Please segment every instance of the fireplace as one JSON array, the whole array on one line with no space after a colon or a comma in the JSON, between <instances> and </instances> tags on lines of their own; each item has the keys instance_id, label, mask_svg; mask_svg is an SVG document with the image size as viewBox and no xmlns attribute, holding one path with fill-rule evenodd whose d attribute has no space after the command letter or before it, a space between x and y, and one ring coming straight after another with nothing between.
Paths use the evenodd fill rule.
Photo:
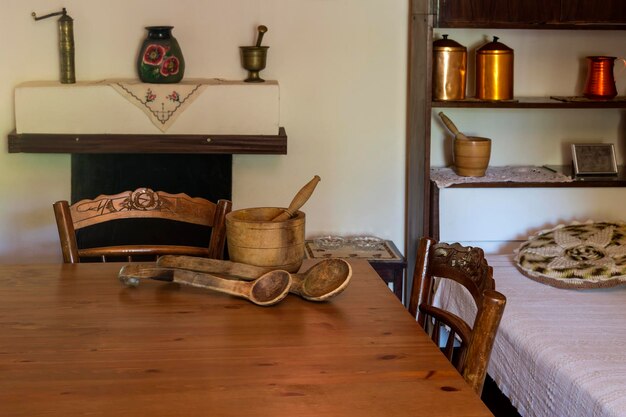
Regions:
<instances>
[{"instance_id":1,"label":"fireplace","mask_svg":"<svg viewBox=\"0 0 626 417\"><path fill-rule=\"evenodd\" d=\"M226 154L73 154L72 158L71 177L71 204L83 199L92 199L101 194L115 194L125 191L145 187L170 193L184 193L193 197L202 197L214 202L220 199L231 199L232 177L232 155ZM210 235L210 228L158 219L133 219L107 223L86 228L77 232L78 247L88 247L127 244L170 244L200 246L208 246Z\"/></svg>"},{"instance_id":2,"label":"fireplace","mask_svg":"<svg viewBox=\"0 0 626 417\"><path fill-rule=\"evenodd\" d=\"M287 134L279 122L279 82L270 80L256 84L218 79L189 80L175 85L194 84L195 98L188 101L188 106L175 109L177 115L167 127L160 125L146 107L147 102L138 103L136 98L119 93L120 83L150 90L156 94L157 84L138 85L134 79L89 81L66 85L50 81L30 81L15 87L15 131L9 134L9 152L46 153L72 153L71 202L104 194L114 194L143 187L174 193L182 193L214 201L231 198L233 154L285 155L287 151ZM79 230L78 243L80 247L116 244L165 243L201 246L208 243L210 233L197 230L197 226L180 225L152 219L136 219L131 222L121 222L111 227ZM171 95L172 84L163 90Z\"/></svg>"}]
</instances>

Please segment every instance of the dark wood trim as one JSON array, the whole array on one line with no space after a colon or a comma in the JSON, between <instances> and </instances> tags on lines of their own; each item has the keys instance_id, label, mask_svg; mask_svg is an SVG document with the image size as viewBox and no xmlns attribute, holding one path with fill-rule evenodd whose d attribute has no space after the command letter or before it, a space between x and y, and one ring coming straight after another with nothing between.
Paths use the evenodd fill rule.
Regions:
<instances>
[{"instance_id":1,"label":"dark wood trim","mask_svg":"<svg viewBox=\"0 0 626 417\"><path fill-rule=\"evenodd\" d=\"M160 135L140 134L38 134L23 133L18 134L14 131L8 134L8 153L90 153L95 154L116 153L165 153L174 154L197 153L232 154L276 154L283 155L287 154L287 136L284 128L280 126L278 135L234 135L212 134L200 135L164 134Z\"/></svg>"},{"instance_id":2,"label":"dark wood trim","mask_svg":"<svg viewBox=\"0 0 626 417\"><path fill-rule=\"evenodd\" d=\"M626 30L626 24L622 23L534 23L495 22L494 22L442 22L435 27L440 28L448 28L453 29L457 28L464 29L524 29L547 30Z\"/></svg>"},{"instance_id":3,"label":"dark wood trim","mask_svg":"<svg viewBox=\"0 0 626 417\"><path fill-rule=\"evenodd\" d=\"M567 102L553 99L549 97L517 97L511 101L481 101L474 99L443 101L432 101L432 108L544 108L567 109L592 109L596 108L601 109L615 108L617 109L626 108L626 101L623 96L612 100L591 100Z\"/></svg>"},{"instance_id":4,"label":"dark wood trim","mask_svg":"<svg viewBox=\"0 0 626 417\"><path fill-rule=\"evenodd\" d=\"M412 277L416 258L418 242L421 237L428 234L429 204L430 141L431 117L431 82L432 62L432 27L433 17L430 13L430 3L423 0L412 0L409 27L409 55L407 111L406 178L405 226L405 255L407 263L406 277ZM411 288L407 286L406 293L410 293ZM411 285L410 278L407 285Z\"/></svg>"}]
</instances>

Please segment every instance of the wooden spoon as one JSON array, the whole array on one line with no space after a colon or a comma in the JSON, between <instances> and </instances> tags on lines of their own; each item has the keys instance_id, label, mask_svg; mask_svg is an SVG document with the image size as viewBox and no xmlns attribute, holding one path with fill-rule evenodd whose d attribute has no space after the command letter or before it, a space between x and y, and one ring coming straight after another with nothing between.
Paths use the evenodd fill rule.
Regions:
<instances>
[{"instance_id":1,"label":"wooden spoon","mask_svg":"<svg viewBox=\"0 0 626 417\"><path fill-rule=\"evenodd\" d=\"M310 301L323 301L335 296L343 291L348 285L352 275L351 265L343 259L330 258L321 261L314 265L306 271L301 273L291 274L292 282L289 292L296 294ZM246 280L251 280L259 277L272 269L228 261L188 256L165 255L159 258L156 264L161 267L178 268L189 270L234 276Z\"/></svg>"},{"instance_id":2,"label":"wooden spoon","mask_svg":"<svg viewBox=\"0 0 626 417\"><path fill-rule=\"evenodd\" d=\"M284 221L290 219L306 202L312 194L317 184L321 180L318 175L315 175L313 179L303 186L294 197L288 208L283 212L278 215L271 220L273 221Z\"/></svg>"},{"instance_id":3,"label":"wooden spoon","mask_svg":"<svg viewBox=\"0 0 626 417\"><path fill-rule=\"evenodd\" d=\"M260 306L269 306L277 303L287 296L293 280L288 272L281 270L274 270L264 274L250 282L231 280L207 274L187 270L155 267L150 265L127 265L121 269L118 276L123 283L130 286L137 286L141 279L149 278L151 279L177 283L215 291L245 298Z\"/></svg>"},{"instance_id":4,"label":"wooden spoon","mask_svg":"<svg viewBox=\"0 0 626 417\"><path fill-rule=\"evenodd\" d=\"M443 122L450 131L455 135L455 139L462 140L470 140L467 136L460 132L453 122L442 112L440 112L439 115Z\"/></svg>"}]
</instances>

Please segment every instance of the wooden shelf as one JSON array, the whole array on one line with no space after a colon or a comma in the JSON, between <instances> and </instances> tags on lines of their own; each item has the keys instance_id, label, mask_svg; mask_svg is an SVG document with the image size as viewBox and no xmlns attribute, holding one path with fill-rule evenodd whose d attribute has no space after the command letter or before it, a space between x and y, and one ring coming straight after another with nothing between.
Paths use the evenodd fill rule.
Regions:
<instances>
[{"instance_id":1,"label":"wooden shelf","mask_svg":"<svg viewBox=\"0 0 626 417\"><path fill-rule=\"evenodd\" d=\"M600 100L594 101L590 100L580 101L571 101L569 102L553 99L549 97L517 97L511 101L483 101L471 98L464 100L438 101L432 100L432 108L539 108L570 109L591 109L626 108L626 101L623 96L613 100Z\"/></svg>"},{"instance_id":2,"label":"wooden shelf","mask_svg":"<svg viewBox=\"0 0 626 417\"><path fill-rule=\"evenodd\" d=\"M454 184L445 188L558 188L603 187L626 187L626 170L622 165L618 169L618 175L588 176L581 176L574 178L574 181L570 182L484 182ZM571 166L563 165L547 165L544 167L551 170L572 177L572 170ZM431 180L431 186L435 189L439 189L435 182Z\"/></svg>"},{"instance_id":3,"label":"wooden shelf","mask_svg":"<svg viewBox=\"0 0 626 417\"><path fill-rule=\"evenodd\" d=\"M594 176L576 177L574 181L568 182L485 182L454 184L444 189L451 188L570 188L603 187L626 187L626 170L623 166L619 166L617 176ZM430 180L429 211L430 209L429 226L429 233L434 239L439 239L440 223L439 203L441 190L434 181ZM571 166L551 165L547 165L544 167L571 177L572 171Z\"/></svg>"},{"instance_id":4,"label":"wooden shelf","mask_svg":"<svg viewBox=\"0 0 626 417\"><path fill-rule=\"evenodd\" d=\"M8 153L85 153L94 154L117 153L165 153L174 154L197 153L230 154L270 154L283 155L287 154L287 136L284 128L280 127L277 135L182 135L178 134L172 135L164 134L160 135L140 134L125 135L119 134L32 134L26 133L18 134L14 131L8 135Z\"/></svg>"},{"instance_id":5,"label":"wooden shelf","mask_svg":"<svg viewBox=\"0 0 626 417\"><path fill-rule=\"evenodd\" d=\"M562 23L527 23L497 22L442 22L434 27L444 29L448 28L451 29L523 29L546 30L626 30L626 23Z\"/></svg>"}]
</instances>

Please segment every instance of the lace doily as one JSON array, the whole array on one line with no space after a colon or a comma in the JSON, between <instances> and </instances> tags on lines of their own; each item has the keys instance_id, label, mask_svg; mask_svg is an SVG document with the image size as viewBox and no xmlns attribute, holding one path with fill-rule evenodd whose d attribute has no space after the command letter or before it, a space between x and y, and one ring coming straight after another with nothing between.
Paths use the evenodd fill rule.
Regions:
<instances>
[{"instance_id":1,"label":"lace doily","mask_svg":"<svg viewBox=\"0 0 626 417\"><path fill-rule=\"evenodd\" d=\"M586 288L609 287L626 284L626 224L619 222L590 222L584 223L575 222L569 225L560 225L552 229L543 231L523 243L516 251L515 260L519 269L531 279L559 288Z\"/></svg>"},{"instance_id":2,"label":"lace doily","mask_svg":"<svg viewBox=\"0 0 626 417\"><path fill-rule=\"evenodd\" d=\"M456 175L452 168L431 168L430 175L432 180L436 183L439 188L445 188L455 184L470 183L495 182L573 182L572 178L563 174L555 172L546 168L537 166L504 166L500 167L488 167L484 177L465 177Z\"/></svg>"},{"instance_id":3,"label":"lace doily","mask_svg":"<svg viewBox=\"0 0 626 417\"><path fill-rule=\"evenodd\" d=\"M124 97L143 111L149 118L153 124L163 132L167 131L177 118L204 90L209 84L218 84L223 80L217 79L190 79L179 83L165 84L155 84L143 83L138 80L131 80L109 81L109 85Z\"/></svg>"}]
</instances>

